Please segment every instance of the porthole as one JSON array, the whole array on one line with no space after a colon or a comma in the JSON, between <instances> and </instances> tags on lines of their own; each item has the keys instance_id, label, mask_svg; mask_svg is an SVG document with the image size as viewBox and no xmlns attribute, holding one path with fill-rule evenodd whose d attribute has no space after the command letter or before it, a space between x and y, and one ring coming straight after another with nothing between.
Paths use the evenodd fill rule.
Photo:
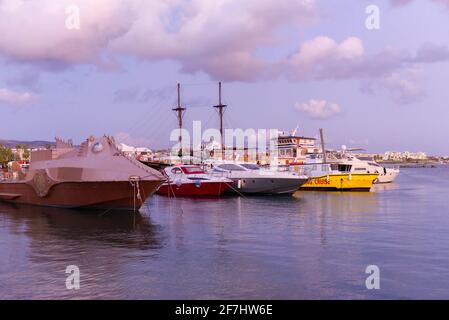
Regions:
<instances>
[{"instance_id":1,"label":"porthole","mask_svg":"<svg viewBox=\"0 0 449 320\"><path fill-rule=\"evenodd\" d=\"M92 148L92 152L94 153L98 153L102 151L103 151L104 147L103 146L100 142L97 142L93 144Z\"/></svg>"}]
</instances>

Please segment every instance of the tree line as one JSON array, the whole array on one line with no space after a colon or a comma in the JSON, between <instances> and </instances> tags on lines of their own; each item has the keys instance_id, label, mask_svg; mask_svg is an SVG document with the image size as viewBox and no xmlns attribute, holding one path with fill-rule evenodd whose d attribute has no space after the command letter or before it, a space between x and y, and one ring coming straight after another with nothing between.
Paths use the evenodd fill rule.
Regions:
<instances>
[{"instance_id":1,"label":"tree line","mask_svg":"<svg viewBox=\"0 0 449 320\"><path fill-rule=\"evenodd\" d=\"M21 154L13 152L12 148L2 145L0 145L0 164L6 164L11 161L28 160L29 160L30 154L30 150L28 146L26 145L17 144L15 149L18 150L24 150Z\"/></svg>"}]
</instances>

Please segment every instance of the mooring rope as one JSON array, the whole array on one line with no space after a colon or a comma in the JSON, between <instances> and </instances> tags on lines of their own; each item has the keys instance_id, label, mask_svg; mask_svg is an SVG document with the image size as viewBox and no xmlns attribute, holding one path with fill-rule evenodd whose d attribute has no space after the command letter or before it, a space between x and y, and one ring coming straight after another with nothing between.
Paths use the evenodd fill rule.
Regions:
<instances>
[{"instance_id":1,"label":"mooring rope","mask_svg":"<svg viewBox=\"0 0 449 320\"><path fill-rule=\"evenodd\" d=\"M242 197L246 199L247 197L242 193L237 190L238 189L232 188L234 187L230 184L226 182L225 181L226 186L227 184L228 186Z\"/></svg>"},{"instance_id":2,"label":"mooring rope","mask_svg":"<svg viewBox=\"0 0 449 320\"><path fill-rule=\"evenodd\" d=\"M133 211L136 212L137 205L136 202L137 198L140 201L141 205L142 206L143 206L143 202L142 197L140 191L140 185L141 177L139 176L130 176L129 179L130 184L133 190Z\"/></svg>"},{"instance_id":3,"label":"mooring rope","mask_svg":"<svg viewBox=\"0 0 449 320\"><path fill-rule=\"evenodd\" d=\"M175 200L176 203L177 198L175 193L173 189L172 188L172 183L170 182L170 178L167 173L163 170L159 172L163 173L161 174L167 179L167 183L166 181L168 187L167 192L168 193L167 195L170 201L171 198L170 193L172 193L173 197ZM182 207L182 205L179 205L179 207L182 215L184 213Z\"/></svg>"}]
</instances>

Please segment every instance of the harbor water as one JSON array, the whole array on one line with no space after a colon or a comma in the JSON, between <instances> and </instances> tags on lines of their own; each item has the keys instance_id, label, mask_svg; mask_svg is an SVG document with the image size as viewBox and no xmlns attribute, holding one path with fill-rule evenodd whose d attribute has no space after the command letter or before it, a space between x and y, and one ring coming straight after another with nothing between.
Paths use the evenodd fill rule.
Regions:
<instances>
[{"instance_id":1,"label":"harbor water","mask_svg":"<svg viewBox=\"0 0 449 320\"><path fill-rule=\"evenodd\" d=\"M49 208L0 204L0 299L85 299L89 298L110 299L338 299L449 298L449 167L403 169L395 184L375 186L372 193L298 192L292 197L226 197L209 199L150 197L140 215L107 212L97 213ZM67 290L66 285L66 268L70 265L79 266L81 283L79 290ZM380 271L380 288L369 290L364 283L369 275L365 272L368 265L376 265Z\"/></svg>"}]
</instances>

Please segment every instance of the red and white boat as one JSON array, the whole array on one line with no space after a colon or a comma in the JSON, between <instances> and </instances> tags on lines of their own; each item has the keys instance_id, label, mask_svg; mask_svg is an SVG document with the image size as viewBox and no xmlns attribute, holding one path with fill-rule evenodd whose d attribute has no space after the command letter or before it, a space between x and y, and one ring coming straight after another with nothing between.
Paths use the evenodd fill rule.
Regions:
<instances>
[{"instance_id":1,"label":"red and white boat","mask_svg":"<svg viewBox=\"0 0 449 320\"><path fill-rule=\"evenodd\" d=\"M232 181L224 177L217 177L206 173L201 167L193 165L178 165L165 168L164 171L169 180L165 183L155 192L160 195L171 196L219 196L231 187Z\"/></svg>"}]
</instances>

